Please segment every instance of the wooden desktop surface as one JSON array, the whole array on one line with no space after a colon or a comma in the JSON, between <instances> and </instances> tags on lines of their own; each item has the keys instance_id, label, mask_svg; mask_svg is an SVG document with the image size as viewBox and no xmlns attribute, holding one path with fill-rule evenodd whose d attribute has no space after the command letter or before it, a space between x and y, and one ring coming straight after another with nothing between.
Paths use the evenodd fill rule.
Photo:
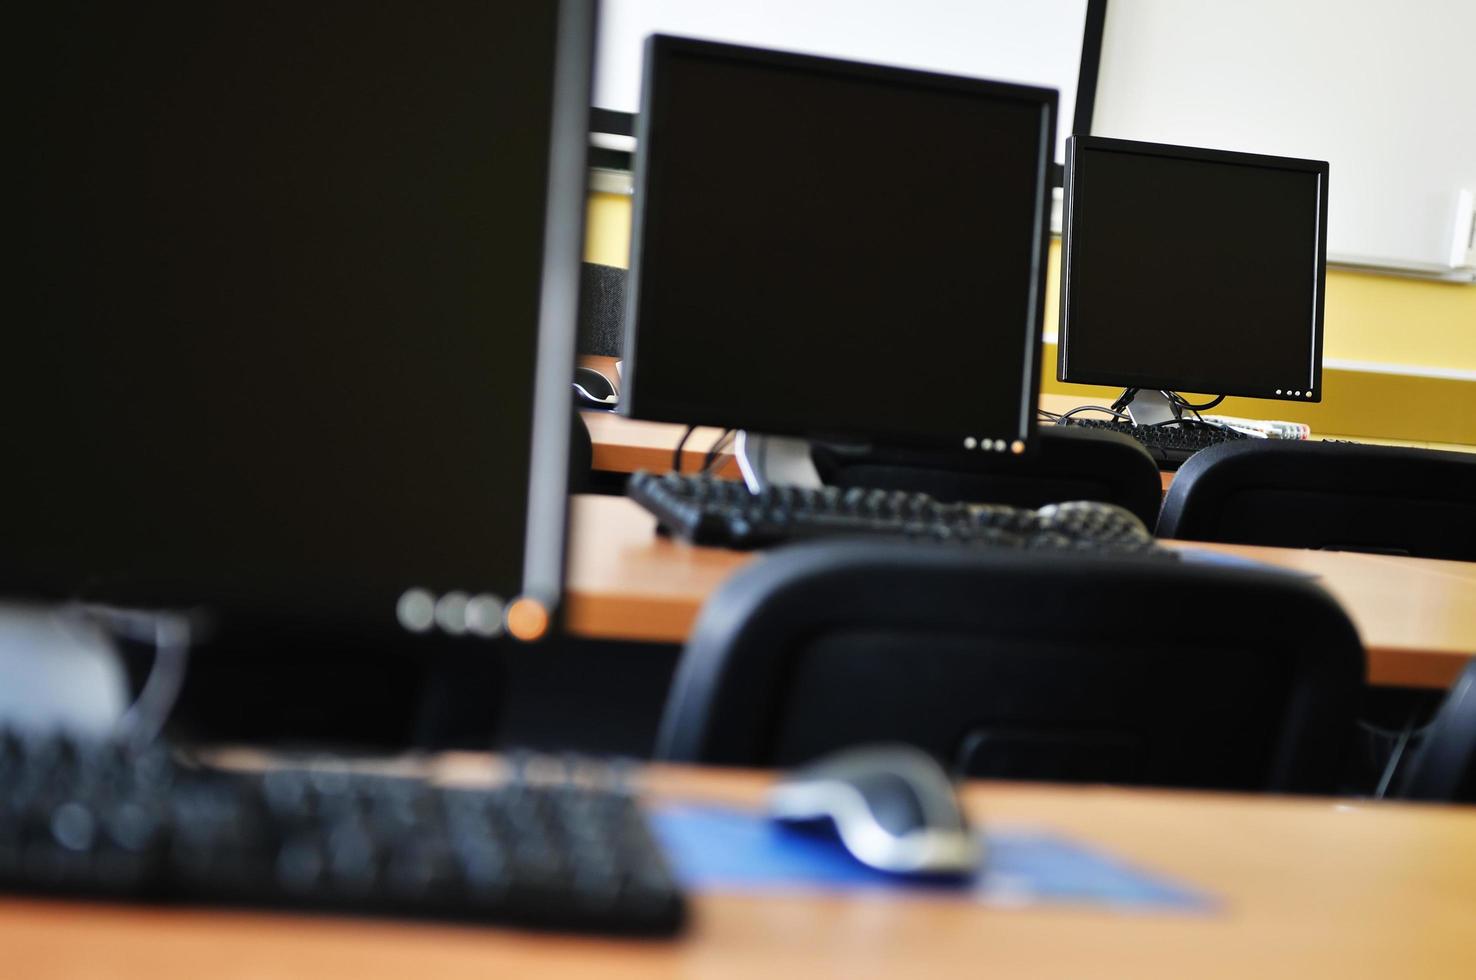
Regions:
<instances>
[{"instance_id":1,"label":"wooden desktop surface","mask_svg":"<svg viewBox=\"0 0 1476 980\"><path fill-rule=\"evenodd\" d=\"M1368 654L1368 677L1371 684L1447 688L1476 652L1476 563L1265 547L1168 541L1169 546L1198 548L1233 554L1310 574L1342 604L1358 628ZM757 557L756 553L692 546L657 536L653 516L629 499L609 496L579 495L573 498L566 607L568 629L583 636L680 643L686 638L703 602L729 574Z\"/></svg>"},{"instance_id":2,"label":"wooden desktop surface","mask_svg":"<svg viewBox=\"0 0 1476 980\"><path fill-rule=\"evenodd\" d=\"M664 473L671 469L673 453L687 428L682 425L630 419L605 411L586 411L582 413L591 433L594 469L614 473L630 473L640 469ZM682 450L682 472L695 472L701 469L707 451L722 434L721 429L699 426L692 432ZM1399 445L1455 451L1476 452L1476 447L1450 444L1402 441L1351 435L1316 433L1313 438L1345 439L1376 444ZM1091 401L1081 396L1042 392L1039 398L1039 408L1061 414ZM583 356L580 364L600 371L619 383L614 358ZM737 479L741 475L731 452L719 453L718 474ZM1162 471L1162 486L1166 490L1174 478L1176 471Z\"/></svg>"},{"instance_id":3,"label":"wooden desktop surface","mask_svg":"<svg viewBox=\"0 0 1476 980\"><path fill-rule=\"evenodd\" d=\"M268 977L326 980L539 978L680 978L956 977L1309 978L1468 977L1476 974L1476 808L975 782L964 795L975 822L1044 829L1211 895L1219 906L1207 912L1117 911L1093 904L983 906L964 899L887 890L826 896L706 894L694 896L690 930L675 942L626 941L481 928L197 909L165 909L18 899L0 900L1 975L19 980L261 980ZM769 777L757 773L653 767L640 774L650 797L758 805ZM486 758L461 756L439 761L447 772L478 779L489 770Z\"/></svg>"},{"instance_id":4,"label":"wooden desktop surface","mask_svg":"<svg viewBox=\"0 0 1476 980\"><path fill-rule=\"evenodd\" d=\"M686 430L686 426L630 419L605 411L586 410L581 413L590 432L593 451L592 464L593 470L617 473L630 473L640 470L667 472L672 468L673 455ZM722 434L722 430L705 426L696 428L683 446L681 457L681 472L693 473L701 470L707 452ZM733 453L725 450L718 455L718 473L729 478L739 478L740 474Z\"/></svg>"},{"instance_id":5,"label":"wooden desktop surface","mask_svg":"<svg viewBox=\"0 0 1476 980\"><path fill-rule=\"evenodd\" d=\"M593 469L626 474L641 469L663 473L672 468L673 454L688 427L679 424L630 419L604 410L585 410L582 415L590 431L593 447ZM722 434L722 429L699 425L683 445L682 472L695 472L701 468L706 453ZM1039 406L1051 411L1064 412L1078 405L1079 401L1069 396L1042 394ZM581 363L613 376L613 358L581 357ZM723 451L718 457L721 462L719 473L736 478L739 474L731 452ZM1172 473L1164 472L1164 487L1172 478Z\"/></svg>"}]
</instances>

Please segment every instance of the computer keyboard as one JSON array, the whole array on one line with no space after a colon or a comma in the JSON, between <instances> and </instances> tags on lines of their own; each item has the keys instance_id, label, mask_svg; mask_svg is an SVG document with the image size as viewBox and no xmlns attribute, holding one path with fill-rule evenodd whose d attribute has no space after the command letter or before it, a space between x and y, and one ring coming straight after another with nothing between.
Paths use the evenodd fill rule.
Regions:
<instances>
[{"instance_id":1,"label":"computer keyboard","mask_svg":"<svg viewBox=\"0 0 1476 980\"><path fill-rule=\"evenodd\" d=\"M1200 450L1222 443L1247 439L1254 437L1227 427L1207 424L1138 425L1117 420L1069 418L1059 420L1055 423L1118 432L1136 439L1147 449L1161 469L1174 470Z\"/></svg>"},{"instance_id":2,"label":"computer keyboard","mask_svg":"<svg viewBox=\"0 0 1476 980\"><path fill-rule=\"evenodd\" d=\"M332 762L247 772L185 764L160 745L135 751L114 742L0 733L0 892L170 903L243 905L279 909L443 919L606 933L668 935L679 931L685 903L638 805L609 765L538 759L537 773L488 788L451 787Z\"/></svg>"},{"instance_id":3,"label":"computer keyboard","mask_svg":"<svg viewBox=\"0 0 1476 980\"><path fill-rule=\"evenodd\" d=\"M1174 557L1176 553L1155 545L1151 534L1134 514L1116 505L1086 501L1055 504L1036 510L999 505L944 504L925 494L860 488L773 486L755 495L742 483L703 476L638 472L630 477L626 494L657 516L659 529L695 544L747 549L794 541L858 535L953 543L971 547L1104 551Z\"/></svg>"}]
</instances>

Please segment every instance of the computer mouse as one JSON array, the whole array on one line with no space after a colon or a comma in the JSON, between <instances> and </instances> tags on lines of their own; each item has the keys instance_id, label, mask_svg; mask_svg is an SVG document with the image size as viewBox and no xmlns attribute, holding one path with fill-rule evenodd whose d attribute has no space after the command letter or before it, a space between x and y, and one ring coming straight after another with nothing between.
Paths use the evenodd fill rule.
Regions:
<instances>
[{"instance_id":1,"label":"computer mouse","mask_svg":"<svg viewBox=\"0 0 1476 980\"><path fill-rule=\"evenodd\" d=\"M910 875L953 876L972 874L983 858L983 845L971 830L947 774L931 756L908 745L885 745L844 750L807 765L782 778L769 793L769 815L783 825L832 829L848 852L861 863L885 872Z\"/></svg>"},{"instance_id":2,"label":"computer mouse","mask_svg":"<svg viewBox=\"0 0 1476 980\"><path fill-rule=\"evenodd\" d=\"M618 396L612 383L602 374L590 368L578 367L575 371L573 386L577 401L582 405L593 407L612 407L618 403Z\"/></svg>"}]
</instances>

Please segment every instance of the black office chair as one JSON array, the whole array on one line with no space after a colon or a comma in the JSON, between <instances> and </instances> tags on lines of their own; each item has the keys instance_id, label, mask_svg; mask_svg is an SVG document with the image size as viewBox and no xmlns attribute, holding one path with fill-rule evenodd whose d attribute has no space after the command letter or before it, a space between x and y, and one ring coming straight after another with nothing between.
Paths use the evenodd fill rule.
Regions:
<instances>
[{"instance_id":1,"label":"black office chair","mask_svg":"<svg viewBox=\"0 0 1476 980\"><path fill-rule=\"evenodd\" d=\"M1466 667L1444 702L1405 774L1400 795L1409 799L1476 803L1476 658Z\"/></svg>"},{"instance_id":2,"label":"black office chair","mask_svg":"<svg viewBox=\"0 0 1476 980\"><path fill-rule=\"evenodd\" d=\"M1160 473L1150 454L1136 441L1120 433L1042 425L1033 454L1021 459L1008 454L973 451L932 452L901 450L850 451L818 445L811 455L825 484L923 492L943 501L991 502L1033 508L1069 500L1090 500L1114 503L1129 509L1152 529L1163 497Z\"/></svg>"},{"instance_id":3,"label":"black office chair","mask_svg":"<svg viewBox=\"0 0 1476 980\"><path fill-rule=\"evenodd\" d=\"M1180 469L1166 496L1157 527L1158 536L1208 541L1369 552L1476 561L1476 454L1397 447L1276 440L1249 440L1218 445L1197 453Z\"/></svg>"},{"instance_id":4,"label":"black office chair","mask_svg":"<svg viewBox=\"0 0 1476 980\"><path fill-rule=\"evenodd\" d=\"M658 737L659 759L727 765L790 766L843 746L882 740L915 743L963 775L1330 793L1336 786L1341 754L1355 723L1365 661L1356 631L1338 604L1307 579L1275 571L1158 560L975 551L891 542L839 541L785 548L735 574L706 603L678 666Z\"/></svg>"}]
</instances>

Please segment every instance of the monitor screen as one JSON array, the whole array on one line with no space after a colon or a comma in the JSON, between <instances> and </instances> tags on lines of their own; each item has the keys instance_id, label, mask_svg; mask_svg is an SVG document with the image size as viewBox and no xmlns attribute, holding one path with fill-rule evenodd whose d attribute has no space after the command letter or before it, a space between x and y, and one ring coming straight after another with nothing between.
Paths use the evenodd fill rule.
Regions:
<instances>
[{"instance_id":1,"label":"monitor screen","mask_svg":"<svg viewBox=\"0 0 1476 980\"><path fill-rule=\"evenodd\" d=\"M1075 136L1068 143L1058 378L1070 382L1307 401L1319 401L1328 165L1322 162Z\"/></svg>"},{"instance_id":2,"label":"monitor screen","mask_svg":"<svg viewBox=\"0 0 1476 980\"><path fill-rule=\"evenodd\" d=\"M7 27L23 44L26 103L11 145L21 176L10 197L20 274L7 296L0 499L0 593L376 627L495 634L501 608L520 594L553 604L562 571L573 338L581 244L593 7L590 0L503 4L95 2L28 4Z\"/></svg>"},{"instance_id":3,"label":"monitor screen","mask_svg":"<svg viewBox=\"0 0 1476 980\"><path fill-rule=\"evenodd\" d=\"M1053 91L659 36L649 41L638 145L631 279L628 289L624 412L641 418L742 428L751 432L943 447L984 445L1001 450L1030 436L1034 417L1056 95Z\"/></svg>"}]
</instances>

